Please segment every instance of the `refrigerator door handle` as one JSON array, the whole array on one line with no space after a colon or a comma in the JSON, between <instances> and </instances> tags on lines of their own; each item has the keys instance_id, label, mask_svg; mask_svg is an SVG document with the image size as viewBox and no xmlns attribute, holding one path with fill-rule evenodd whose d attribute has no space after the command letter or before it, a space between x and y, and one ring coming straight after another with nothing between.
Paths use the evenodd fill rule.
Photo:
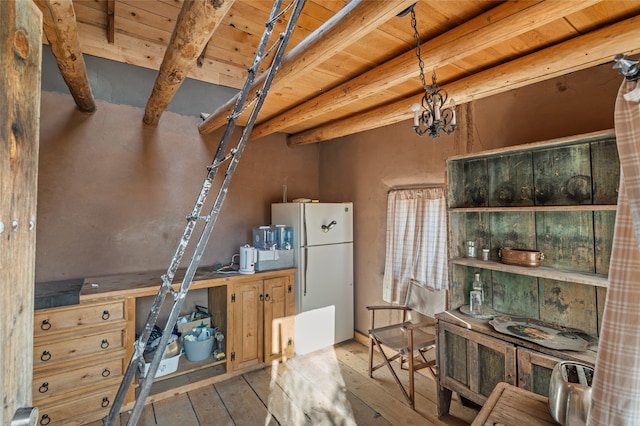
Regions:
<instances>
[{"instance_id":1,"label":"refrigerator door handle","mask_svg":"<svg viewBox=\"0 0 640 426\"><path fill-rule=\"evenodd\" d=\"M307 284L308 278L307 274L308 270L308 250L305 248L303 248L304 252L304 282L303 295L306 296L307 292Z\"/></svg>"}]
</instances>

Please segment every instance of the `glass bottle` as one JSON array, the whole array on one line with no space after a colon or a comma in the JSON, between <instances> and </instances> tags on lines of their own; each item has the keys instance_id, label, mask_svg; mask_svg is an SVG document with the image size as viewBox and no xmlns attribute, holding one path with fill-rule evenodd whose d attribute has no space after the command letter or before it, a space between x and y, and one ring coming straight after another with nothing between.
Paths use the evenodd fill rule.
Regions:
<instances>
[{"instance_id":1,"label":"glass bottle","mask_svg":"<svg viewBox=\"0 0 640 426\"><path fill-rule=\"evenodd\" d=\"M482 282L480 279L480 273L475 273L474 280L472 284L472 290L470 293L470 310L474 313L478 313L482 310L482 306L484 302L484 298Z\"/></svg>"}]
</instances>

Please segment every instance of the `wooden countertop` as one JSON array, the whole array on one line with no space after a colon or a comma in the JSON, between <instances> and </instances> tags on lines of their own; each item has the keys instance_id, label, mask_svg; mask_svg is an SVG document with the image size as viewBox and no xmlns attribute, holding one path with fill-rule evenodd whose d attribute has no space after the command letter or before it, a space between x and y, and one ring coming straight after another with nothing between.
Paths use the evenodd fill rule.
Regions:
<instances>
[{"instance_id":1,"label":"wooden countertop","mask_svg":"<svg viewBox=\"0 0 640 426\"><path fill-rule=\"evenodd\" d=\"M80 300L85 301L117 296L122 297L139 297L156 295L162 283L161 277L165 274L167 270L102 276L85 278L80 295ZM231 283L238 283L271 278L295 273L296 268L289 268L259 272L244 275L237 272L227 273L214 272L211 267L202 267L197 270L190 286L190 290L214 287ZM173 282L174 289L178 290L186 271L182 269L176 272Z\"/></svg>"},{"instance_id":2,"label":"wooden countertop","mask_svg":"<svg viewBox=\"0 0 640 426\"><path fill-rule=\"evenodd\" d=\"M498 332L490 325L488 320L477 319L461 313L458 309L455 309L436 314L436 319L450 323L505 341L512 343L515 345L560 358L570 360L583 362L588 364L595 365L597 354L598 339L584 335L583 337L589 340L591 345L586 351L557 350L545 347L532 342L509 335Z\"/></svg>"},{"instance_id":3,"label":"wooden countertop","mask_svg":"<svg viewBox=\"0 0 640 426\"><path fill-rule=\"evenodd\" d=\"M549 412L548 405L548 398L509 384L501 382L494 388L487 401L473 422L471 426L493 426L497 425L514 426L555 426L556 424Z\"/></svg>"}]
</instances>

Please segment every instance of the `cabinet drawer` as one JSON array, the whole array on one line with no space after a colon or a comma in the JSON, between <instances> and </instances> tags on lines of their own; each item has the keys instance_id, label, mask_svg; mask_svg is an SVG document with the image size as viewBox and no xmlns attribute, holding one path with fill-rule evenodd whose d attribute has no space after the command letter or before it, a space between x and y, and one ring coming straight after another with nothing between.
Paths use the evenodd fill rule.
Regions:
<instances>
[{"instance_id":1,"label":"cabinet drawer","mask_svg":"<svg viewBox=\"0 0 640 426\"><path fill-rule=\"evenodd\" d=\"M52 365L60 362L69 361L83 357L107 352L116 349L122 349L124 345L123 341L124 333L122 328L119 329L86 335L73 339L58 340L40 343L36 338L34 349L34 353L33 366L35 370L39 367Z\"/></svg>"},{"instance_id":2,"label":"cabinet drawer","mask_svg":"<svg viewBox=\"0 0 640 426\"><path fill-rule=\"evenodd\" d=\"M77 391L85 387L93 387L104 386L111 383L115 379L119 381L123 373L123 359L119 358L95 363L95 365L87 365L83 367L53 374L42 374L34 377L33 382L33 399L34 401L57 396L72 391Z\"/></svg>"},{"instance_id":3,"label":"cabinet drawer","mask_svg":"<svg viewBox=\"0 0 640 426\"><path fill-rule=\"evenodd\" d=\"M118 386L111 386L96 392L71 399L67 399L57 404L42 404L39 408L39 417L38 424L43 426L48 425L52 426L59 425L67 425L71 423L70 419L88 413L92 413L92 418L100 418L106 415L112 404L118 390ZM82 425L82 422L77 423Z\"/></svg>"},{"instance_id":4,"label":"cabinet drawer","mask_svg":"<svg viewBox=\"0 0 640 426\"><path fill-rule=\"evenodd\" d=\"M35 312L34 321L34 337L43 336L63 331L77 330L80 327L89 327L113 323L124 319L125 311L125 300L116 300L107 302L92 304L88 305L84 304L61 308L39 310Z\"/></svg>"}]
</instances>

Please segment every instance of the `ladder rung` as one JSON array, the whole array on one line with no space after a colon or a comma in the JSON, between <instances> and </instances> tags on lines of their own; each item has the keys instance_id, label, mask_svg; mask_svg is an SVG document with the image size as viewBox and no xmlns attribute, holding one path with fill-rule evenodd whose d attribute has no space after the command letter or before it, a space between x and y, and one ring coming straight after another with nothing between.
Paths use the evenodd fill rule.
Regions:
<instances>
[{"instance_id":1,"label":"ladder rung","mask_svg":"<svg viewBox=\"0 0 640 426\"><path fill-rule=\"evenodd\" d=\"M208 222L210 219L210 215L203 216L195 215L189 214L191 215L186 216L187 221L191 221L202 220L206 222Z\"/></svg>"}]
</instances>

